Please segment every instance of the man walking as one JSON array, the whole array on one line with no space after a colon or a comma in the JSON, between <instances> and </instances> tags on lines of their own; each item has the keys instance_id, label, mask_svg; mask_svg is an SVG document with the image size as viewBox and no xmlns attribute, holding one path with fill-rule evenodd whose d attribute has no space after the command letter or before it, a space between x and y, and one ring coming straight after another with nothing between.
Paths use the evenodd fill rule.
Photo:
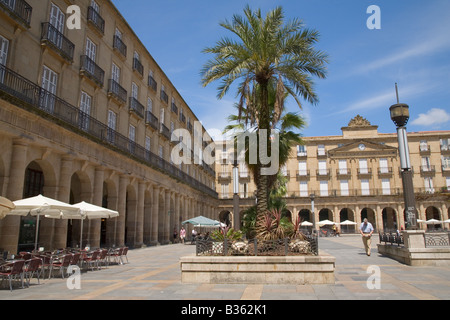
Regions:
<instances>
[{"instance_id":1,"label":"man walking","mask_svg":"<svg viewBox=\"0 0 450 320\"><path fill-rule=\"evenodd\" d=\"M369 222L368 222L367 218L364 218L363 222L360 227L360 231L367 256L370 256L371 242L371 237L374 230L373 225Z\"/></svg>"}]
</instances>

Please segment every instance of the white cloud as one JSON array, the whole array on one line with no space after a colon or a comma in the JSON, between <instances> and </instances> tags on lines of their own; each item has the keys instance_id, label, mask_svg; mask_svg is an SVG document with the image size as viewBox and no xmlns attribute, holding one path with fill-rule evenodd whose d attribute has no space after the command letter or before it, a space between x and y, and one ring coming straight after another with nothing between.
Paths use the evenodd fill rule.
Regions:
<instances>
[{"instance_id":1,"label":"white cloud","mask_svg":"<svg viewBox=\"0 0 450 320\"><path fill-rule=\"evenodd\" d=\"M432 108L425 114L423 113L419 114L418 118L411 122L411 124L421 126L433 126L442 124L450 121L450 113L443 109L436 108Z\"/></svg>"}]
</instances>

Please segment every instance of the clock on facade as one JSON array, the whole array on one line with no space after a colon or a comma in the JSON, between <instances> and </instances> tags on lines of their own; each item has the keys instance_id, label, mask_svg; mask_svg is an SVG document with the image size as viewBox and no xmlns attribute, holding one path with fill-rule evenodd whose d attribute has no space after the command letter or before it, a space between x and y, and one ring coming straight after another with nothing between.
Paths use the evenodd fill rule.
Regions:
<instances>
[{"instance_id":1,"label":"clock on facade","mask_svg":"<svg viewBox=\"0 0 450 320\"><path fill-rule=\"evenodd\" d=\"M358 147L361 151L365 150L366 146L365 145L361 143L361 145L360 143Z\"/></svg>"}]
</instances>

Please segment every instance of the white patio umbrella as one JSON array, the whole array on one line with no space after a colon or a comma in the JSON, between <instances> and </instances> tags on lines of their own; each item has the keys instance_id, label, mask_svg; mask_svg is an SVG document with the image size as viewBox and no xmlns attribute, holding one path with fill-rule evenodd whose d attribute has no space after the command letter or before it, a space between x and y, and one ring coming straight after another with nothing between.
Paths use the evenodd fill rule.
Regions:
<instances>
[{"instance_id":1,"label":"white patio umbrella","mask_svg":"<svg viewBox=\"0 0 450 320\"><path fill-rule=\"evenodd\" d=\"M308 221L305 221L301 223L301 226L313 226L313 223L312 223Z\"/></svg>"},{"instance_id":2,"label":"white patio umbrella","mask_svg":"<svg viewBox=\"0 0 450 320\"><path fill-rule=\"evenodd\" d=\"M318 224L320 228L321 227L325 225L334 225L335 223L335 222L328 220L322 220L321 222L320 220Z\"/></svg>"},{"instance_id":3,"label":"white patio umbrella","mask_svg":"<svg viewBox=\"0 0 450 320\"><path fill-rule=\"evenodd\" d=\"M443 222L435 219L430 219L428 220L424 223L429 224L434 224L432 225L436 224L440 224Z\"/></svg>"},{"instance_id":4,"label":"white patio umbrella","mask_svg":"<svg viewBox=\"0 0 450 320\"><path fill-rule=\"evenodd\" d=\"M27 215L36 216L37 218L36 224L35 245L34 249L37 250L37 245L39 225L39 219L41 215L50 218L54 218L58 219L61 218L76 217L80 215L80 209L73 206L64 202L60 201L40 195L37 196L15 201L12 203L15 205L15 209L11 210L7 215L27 216Z\"/></svg>"},{"instance_id":5,"label":"white patio umbrella","mask_svg":"<svg viewBox=\"0 0 450 320\"><path fill-rule=\"evenodd\" d=\"M343 225L357 225L357 223L349 220L346 220L340 223L338 224Z\"/></svg>"},{"instance_id":6,"label":"white patio umbrella","mask_svg":"<svg viewBox=\"0 0 450 320\"><path fill-rule=\"evenodd\" d=\"M82 247L83 227L83 221L86 219L93 219L110 218L119 217L119 212L105 208L88 203L83 201L72 206L79 208L80 212L79 217L75 218L68 218L71 219L81 219L80 244L80 248Z\"/></svg>"},{"instance_id":7,"label":"white patio umbrella","mask_svg":"<svg viewBox=\"0 0 450 320\"><path fill-rule=\"evenodd\" d=\"M15 206L13 202L6 198L2 197L0 197L0 219L3 219L11 210L15 208Z\"/></svg>"}]
</instances>

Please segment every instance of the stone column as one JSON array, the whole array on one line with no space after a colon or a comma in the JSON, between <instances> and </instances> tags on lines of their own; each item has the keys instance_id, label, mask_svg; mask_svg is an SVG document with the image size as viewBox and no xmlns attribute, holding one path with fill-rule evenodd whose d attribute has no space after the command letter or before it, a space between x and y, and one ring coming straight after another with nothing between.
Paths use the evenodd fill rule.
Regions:
<instances>
[{"instance_id":1,"label":"stone column","mask_svg":"<svg viewBox=\"0 0 450 320\"><path fill-rule=\"evenodd\" d=\"M57 199L64 202L69 203L70 201L70 193L71 181L73 166L73 160L68 158L62 158L61 163L59 183L58 195ZM67 243L68 220L63 219L59 220L54 220L54 243L55 247L59 248L78 244L78 242L74 243Z\"/></svg>"},{"instance_id":2,"label":"stone column","mask_svg":"<svg viewBox=\"0 0 450 320\"><path fill-rule=\"evenodd\" d=\"M137 247L142 247L143 243L144 218L144 206L145 194L146 184L143 182L139 182L138 187L138 188L137 211L135 225L135 233L136 233L134 246Z\"/></svg>"},{"instance_id":3,"label":"stone column","mask_svg":"<svg viewBox=\"0 0 450 320\"><path fill-rule=\"evenodd\" d=\"M149 186L148 191L150 195L150 197L144 199L144 210L143 231L143 243L146 244L151 244L152 238L151 239L153 221L152 220L152 208L154 200L153 199L153 186ZM145 191L144 193L144 198L145 196Z\"/></svg>"},{"instance_id":4,"label":"stone column","mask_svg":"<svg viewBox=\"0 0 450 320\"><path fill-rule=\"evenodd\" d=\"M171 193L169 190L165 190L165 204L163 213L164 221L164 231L163 244L168 244L170 239L171 230L170 229L170 220L169 211L171 208Z\"/></svg>"},{"instance_id":5,"label":"stone column","mask_svg":"<svg viewBox=\"0 0 450 320\"><path fill-rule=\"evenodd\" d=\"M8 185L6 197L12 201L21 200L23 197L25 170L28 164L27 155L27 151L28 147L26 143L18 140L13 141L13 142L9 174ZM14 254L16 254L18 250L18 241L21 221L21 217L17 216L6 216L1 222L0 244L4 250Z\"/></svg>"},{"instance_id":6,"label":"stone column","mask_svg":"<svg viewBox=\"0 0 450 320\"><path fill-rule=\"evenodd\" d=\"M119 217L115 218L116 219L115 230L114 242L116 246L124 246L125 226L126 202L126 197L128 181L128 177L122 174L119 178L118 202L118 206L117 208L119 213Z\"/></svg>"},{"instance_id":7,"label":"stone column","mask_svg":"<svg viewBox=\"0 0 450 320\"><path fill-rule=\"evenodd\" d=\"M160 189L158 186L154 186L153 189L153 194L152 211L152 215L151 236L151 245L157 245L158 243L158 234L159 214L159 199Z\"/></svg>"}]
</instances>

